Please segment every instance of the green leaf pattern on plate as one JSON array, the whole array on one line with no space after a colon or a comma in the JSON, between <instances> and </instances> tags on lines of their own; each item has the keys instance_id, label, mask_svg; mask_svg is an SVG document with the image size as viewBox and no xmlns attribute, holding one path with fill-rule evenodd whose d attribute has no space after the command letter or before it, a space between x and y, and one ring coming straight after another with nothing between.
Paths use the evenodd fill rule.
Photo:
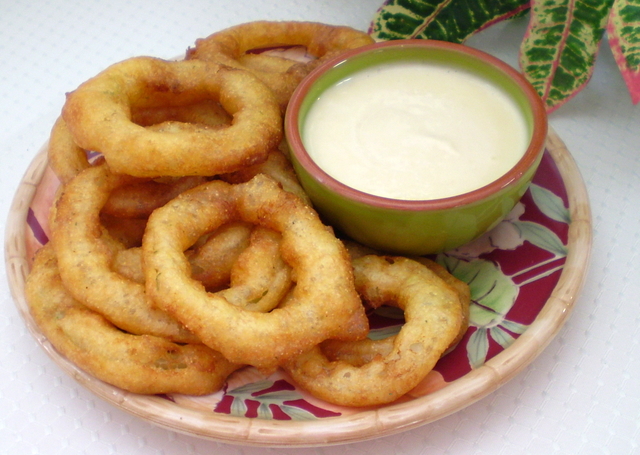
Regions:
<instances>
[{"instance_id":1,"label":"green leaf pattern on plate","mask_svg":"<svg viewBox=\"0 0 640 455\"><path fill-rule=\"evenodd\" d=\"M467 341L467 356L471 366L477 368L486 362L490 337L503 348L507 348L528 326L506 318L518 296L520 287L538 280L558 271L562 266L553 267L553 262L567 255L567 247L555 233L541 224L519 219L524 212L523 204L518 204L507 218L492 232L463 248L438 255L436 260L456 277L469 285L471 293L470 318L470 326L476 328ZM498 263L479 257L499 247L504 250L517 248L526 241L553 254L552 258L509 276L502 271ZM570 223L570 215L562 200L545 188L532 184L530 190L534 203L544 215L556 221ZM515 279L522 275L532 273L533 276L517 284Z\"/></svg>"},{"instance_id":2,"label":"green leaf pattern on plate","mask_svg":"<svg viewBox=\"0 0 640 455\"><path fill-rule=\"evenodd\" d=\"M288 402L300 400L303 396L295 390L279 390L271 392L263 393L257 396L252 395L255 393L261 392L269 388L273 385L273 381L265 380L247 384L226 392L226 395L233 398L230 411L230 415L244 417L248 409L245 401L249 400L258 401L257 417L270 420L274 418L270 405L275 405L295 420L316 420L316 416L302 408L286 404Z\"/></svg>"},{"instance_id":3,"label":"green leaf pattern on plate","mask_svg":"<svg viewBox=\"0 0 640 455\"><path fill-rule=\"evenodd\" d=\"M531 184L529 190L536 205L544 215L556 221L566 223L570 223L571 219L569 210L564 205L562 199L547 189L535 184Z\"/></svg>"},{"instance_id":4,"label":"green leaf pattern on plate","mask_svg":"<svg viewBox=\"0 0 640 455\"><path fill-rule=\"evenodd\" d=\"M378 329L372 330L371 329L367 337L372 340L379 340L387 338L396 335L400 332L402 325L394 325Z\"/></svg>"},{"instance_id":5,"label":"green leaf pattern on plate","mask_svg":"<svg viewBox=\"0 0 640 455\"><path fill-rule=\"evenodd\" d=\"M510 277L504 274L495 262L479 259L469 262L442 254L438 258L438 262L449 269L459 279L469 284L472 300L470 307L470 325L477 328L470 338L467 344L467 354L471 367L476 368L484 364L489 348L488 335L504 347L506 347L513 341L513 337L506 337L505 326L501 327L506 320L506 315L514 305L519 292L519 288ZM509 327L516 327L511 323Z\"/></svg>"},{"instance_id":6,"label":"green leaf pattern on plate","mask_svg":"<svg viewBox=\"0 0 640 455\"><path fill-rule=\"evenodd\" d=\"M478 368L484 364L489 348L488 333L487 329L481 328L472 333L467 344L467 355L472 368Z\"/></svg>"},{"instance_id":7,"label":"green leaf pattern on plate","mask_svg":"<svg viewBox=\"0 0 640 455\"><path fill-rule=\"evenodd\" d=\"M560 257L567 255L567 248L558 237L556 234L546 227L536 223L525 221L518 221L513 223L514 226L519 229L521 237L522 238L541 248L551 252Z\"/></svg>"}]
</instances>

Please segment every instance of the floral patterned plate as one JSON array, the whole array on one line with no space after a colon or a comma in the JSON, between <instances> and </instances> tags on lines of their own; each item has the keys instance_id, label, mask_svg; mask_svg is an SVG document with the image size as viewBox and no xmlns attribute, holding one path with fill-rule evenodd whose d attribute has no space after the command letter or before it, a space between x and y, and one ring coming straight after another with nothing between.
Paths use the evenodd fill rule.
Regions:
<instances>
[{"instance_id":1,"label":"floral patterned plate","mask_svg":"<svg viewBox=\"0 0 640 455\"><path fill-rule=\"evenodd\" d=\"M45 150L37 156L28 170L15 196L7 227L6 259L10 285L18 308L37 341L60 367L93 392L116 406L163 427L201 437L229 443L266 446L316 446L360 441L403 431L436 420L465 407L495 390L522 370L543 350L567 319L583 284L591 248L591 217L587 194L579 172L570 154L554 131L550 131L544 158L529 190L507 219L480 239L453 251L438 255L433 258L471 286L472 300L469 329L459 344L444 357L422 383L398 402L380 407L360 409L339 407L318 400L300 391L283 371L265 377L252 368L241 369L232 375L222 391L206 397L135 395L105 384L81 370L58 353L41 333L29 313L24 297L24 283L33 254L47 239L47 214L58 182L47 165ZM372 337L383 337L398 331L403 315L390 311L371 315Z\"/></svg>"}]
</instances>

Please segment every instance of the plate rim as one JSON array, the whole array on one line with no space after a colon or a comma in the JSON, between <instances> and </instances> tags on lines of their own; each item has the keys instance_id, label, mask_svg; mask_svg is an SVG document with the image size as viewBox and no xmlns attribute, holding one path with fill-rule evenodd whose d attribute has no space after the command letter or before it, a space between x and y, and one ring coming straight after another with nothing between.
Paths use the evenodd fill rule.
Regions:
<instances>
[{"instance_id":1,"label":"plate rim","mask_svg":"<svg viewBox=\"0 0 640 455\"><path fill-rule=\"evenodd\" d=\"M77 367L58 352L38 329L29 311L24 294L24 286L28 270L26 242L26 223L28 210L48 166L46 143L29 165L16 191L8 215L5 234L5 264L10 291L20 314L31 334L55 363L85 388L115 406L155 425L174 431L223 443L267 447L315 447L360 442L402 432L439 420L464 408L492 393L527 367L548 345L568 319L582 290L589 267L593 233L590 204L586 187L576 163L569 151L554 129L550 127L546 147L557 167L566 189L571 220L569 227L567 246L568 252L560 277L550 296L532 323L509 347L490 359L483 365L435 392L409 401L363 411L353 414L307 421L285 421L240 417L201 411L180 406L162 397L132 394L100 381Z\"/></svg>"}]
</instances>

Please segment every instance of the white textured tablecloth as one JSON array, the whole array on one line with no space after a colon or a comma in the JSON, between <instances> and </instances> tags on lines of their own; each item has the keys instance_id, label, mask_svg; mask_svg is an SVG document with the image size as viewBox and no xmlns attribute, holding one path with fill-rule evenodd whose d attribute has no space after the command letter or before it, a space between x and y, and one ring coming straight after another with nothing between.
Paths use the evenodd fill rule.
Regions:
<instances>
[{"instance_id":1,"label":"white textured tablecloth","mask_svg":"<svg viewBox=\"0 0 640 455\"><path fill-rule=\"evenodd\" d=\"M606 43L599 56L594 76L587 89L550 116L550 123L575 157L590 193L593 214L594 242L589 275L571 318L545 351L514 379L489 396L446 418L410 431L372 441L332 447L301 449L263 449L220 444L164 430L113 407L90 393L65 374L48 357L29 334L13 303L6 279L0 280L0 453L16 454L146 454L183 455L191 454L248 455L264 453L325 454L611 454L616 455L640 453L640 156L640 106L633 106ZM255 19L323 21L365 29L382 0L283 0L276 2L248 0L188 1L62 1L16 2L0 0L0 198L3 230L12 198L27 166L47 138L67 92L112 63L131 56L148 55L170 58L181 54L194 40L228 26ZM499 25L468 42L500 57L515 66L525 24L524 20Z\"/></svg>"}]
</instances>

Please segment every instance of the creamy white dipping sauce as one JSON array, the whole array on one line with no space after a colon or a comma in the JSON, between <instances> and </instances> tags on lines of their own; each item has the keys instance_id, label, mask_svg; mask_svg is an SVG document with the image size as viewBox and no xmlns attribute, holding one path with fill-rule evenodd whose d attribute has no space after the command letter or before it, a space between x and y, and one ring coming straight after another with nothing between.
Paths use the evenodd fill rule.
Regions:
<instances>
[{"instance_id":1,"label":"creamy white dipping sauce","mask_svg":"<svg viewBox=\"0 0 640 455\"><path fill-rule=\"evenodd\" d=\"M351 187L370 194L402 200L422 200L443 198L465 193L486 185L506 173L524 154L530 138L526 121L513 100L497 87L467 72L450 67L416 62L406 62L378 66L361 71L323 92L310 109L302 129L303 143L311 158L327 173L337 180Z\"/></svg>"}]
</instances>

